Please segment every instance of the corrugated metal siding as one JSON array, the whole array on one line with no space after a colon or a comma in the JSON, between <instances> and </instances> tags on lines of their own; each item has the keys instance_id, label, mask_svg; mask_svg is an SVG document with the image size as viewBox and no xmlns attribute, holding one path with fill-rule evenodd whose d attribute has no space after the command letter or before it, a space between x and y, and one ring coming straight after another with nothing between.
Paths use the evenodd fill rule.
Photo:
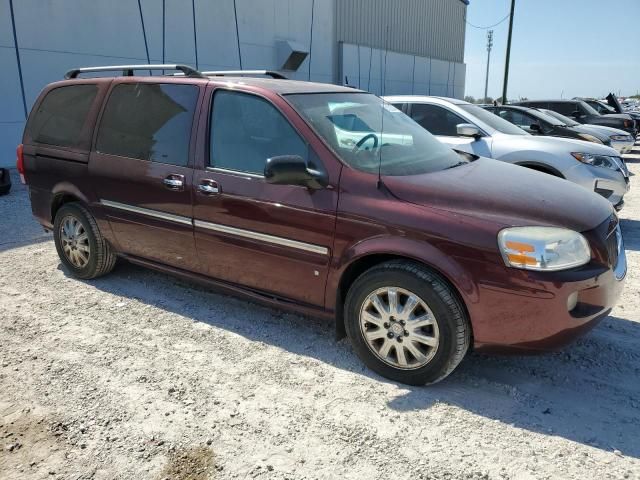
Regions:
<instances>
[{"instance_id":1,"label":"corrugated metal siding","mask_svg":"<svg viewBox=\"0 0 640 480\"><path fill-rule=\"evenodd\" d=\"M464 53L465 19L466 6L459 0L336 0L337 41L362 45L456 62L463 62Z\"/></svg>"}]
</instances>

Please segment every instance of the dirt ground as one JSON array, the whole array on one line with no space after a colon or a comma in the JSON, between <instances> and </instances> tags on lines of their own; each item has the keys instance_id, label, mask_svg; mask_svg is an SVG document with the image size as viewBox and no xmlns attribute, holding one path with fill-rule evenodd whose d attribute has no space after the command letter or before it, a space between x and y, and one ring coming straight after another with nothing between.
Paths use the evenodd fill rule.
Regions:
<instances>
[{"instance_id":1,"label":"dirt ground","mask_svg":"<svg viewBox=\"0 0 640 480\"><path fill-rule=\"evenodd\" d=\"M301 479L530 479L571 478L575 479L640 478L640 154L629 158L633 186L621 215L629 265L626 288L618 307L594 331L561 352L535 357L491 357L471 353L448 379L433 387L417 388L392 383L364 369L346 341L334 342L332 325L225 296L122 262L110 276L89 283L70 278L61 267L50 235L43 233L31 217L26 190L14 179L14 190L0 200L0 479L160 479L195 480L236 478Z\"/></svg>"}]
</instances>

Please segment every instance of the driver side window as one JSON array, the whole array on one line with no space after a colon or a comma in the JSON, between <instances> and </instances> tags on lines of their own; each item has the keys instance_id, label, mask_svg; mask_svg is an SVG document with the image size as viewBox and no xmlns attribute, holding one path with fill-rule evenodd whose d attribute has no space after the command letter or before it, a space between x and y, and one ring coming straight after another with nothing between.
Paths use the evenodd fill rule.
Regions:
<instances>
[{"instance_id":1,"label":"driver side window","mask_svg":"<svg viewBox=\"0 0 640 480\"><path fill-rule=\"evenodd\" d=\"M411 118L433 135L448 136L458 136L457 131L457 125L463 123L469 123L454 113L440 106L427 104L411 104Z\"/></svg>"},{"instance_id":2,"label":"driver side window","mask_svg":"<svg viewBox=\"0 0 640 480\"><path fill-rule=\"evenodd\" d=\"M297 155L306 160L308 156L308 147L284 116L269 102L254 95L223 90L215 92L211 117L210 146L209 166L254 174L263 175L265 163L268 158L283 155Z\"/></svg>"},{"instance_id":3,"label":"driver side window","mask_svg":"<svg viewBox=\"0 0 640 480\"><path fill-rule=\"evenodd\" d=\"M506 114L504 117L501 110L501 116L510 122L521 128L529 129L532 124L537 124L536 119L526 114L519 111L513 110L505 110Z\"/></svg>"}]
</instances>

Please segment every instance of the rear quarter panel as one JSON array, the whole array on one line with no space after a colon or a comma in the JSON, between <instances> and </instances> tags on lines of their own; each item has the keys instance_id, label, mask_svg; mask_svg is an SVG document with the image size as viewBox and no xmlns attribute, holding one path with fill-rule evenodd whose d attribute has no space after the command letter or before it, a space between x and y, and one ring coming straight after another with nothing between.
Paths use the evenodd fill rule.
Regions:
<instances>
[{"instance_id":1,"label":"rear quarter panel","mask_svg":"<svg viewBox=\"0 0 640 480\"><path fill-rule=\"evenodd\" d=\"M111 79L94 79L57 82L46 87L35 102L28 120L23 137L25 177L29 190L33 215L45 228L53 227L52 208L57 198L65 195L74 197L89 206L96 200L93 181L88 174L89 151L98 113L101 107ZM81 84L96 84L98 91L83 127L78 147L73 148L39 143L35 142L30 133L30 122L45 96L53 89L60 87ZM106 234L110 231L106 226L100 229ZM97 219L100 225L101 220L97 214Z\"/></svg>"}]
</instances>

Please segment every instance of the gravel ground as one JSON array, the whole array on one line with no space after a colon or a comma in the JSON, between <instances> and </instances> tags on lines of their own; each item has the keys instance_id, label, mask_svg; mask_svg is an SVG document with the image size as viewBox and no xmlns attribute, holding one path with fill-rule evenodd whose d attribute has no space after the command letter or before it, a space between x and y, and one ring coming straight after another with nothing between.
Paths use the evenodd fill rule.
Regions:
<instances>
[{"instance_id":1,"label":"gravel ground","mask_svg":"<svg viewBox=\"0 0 640 480\"><path fill-rule=\"evenodd\" d=\"M26 191L16 179L11 194L0 199L0 479L220 479L231 478L316 479L455 479L640 478L640 189L636 178L621 215L630 270L621 303L595 330L562 352L536 357L491 357L471 353L448 379L433 387L415 388L389 382L364 369L346 341L334 342L332 325L220 295L164 275L123 263L108 277L87 283L70 278L61 268L50 235L44 234L31 217ZM629 159L631 170L640 175L640 154Z\"/></svg>"}]
</instances>

